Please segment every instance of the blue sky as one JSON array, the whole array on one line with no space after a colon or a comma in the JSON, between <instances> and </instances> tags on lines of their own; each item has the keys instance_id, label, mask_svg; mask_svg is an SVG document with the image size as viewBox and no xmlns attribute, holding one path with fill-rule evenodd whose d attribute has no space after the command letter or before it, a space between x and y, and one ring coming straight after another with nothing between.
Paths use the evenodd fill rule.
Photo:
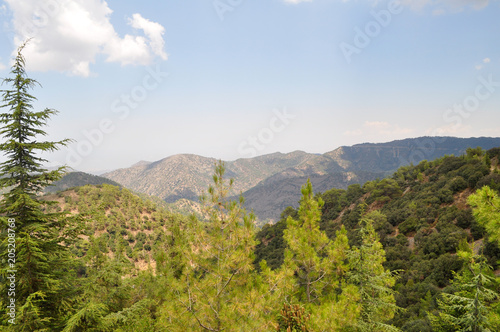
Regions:
<instances>
[{"instance_id":1,"label":"blue sky","mask_svg":"<svg viewBox=\"0 0 500 332\"><path fill-rule=\"evenodd\" d=\"M6 0L0 3L1 34L0 41L0 77L8 77L11 57L21 41L33 36L25 51L29 75L44 86L32 92L38 97L37 109L48 107L59 111L46 128L50 139L72 138L76 141L67 148L46 156L52 164L67 164L79 170L96 171L127 167L140 160L154 161L177 153L191 153L230 160L280 151L284 153L299 150L322 154L340 146L366 142L380 142L427 135L474 136L500 136L500 44L497 39L500 28L500 0L447 0L359 1L323 0L300 1L196 0L188 1Z\"/></svg>"}]
</instances>

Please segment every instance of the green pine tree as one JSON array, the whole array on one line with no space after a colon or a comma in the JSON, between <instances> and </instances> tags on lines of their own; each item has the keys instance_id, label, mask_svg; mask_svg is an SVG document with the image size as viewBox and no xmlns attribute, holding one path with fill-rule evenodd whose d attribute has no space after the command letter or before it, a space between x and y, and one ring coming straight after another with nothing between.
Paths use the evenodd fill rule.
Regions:
<instances>
[{"instance_id":1,"label":"green pine tree","mask_svg":"<svg viewBox=\"0 0 500 332\"><path fill-rule=\"evenodd\" d=\"M473 215L478 222L485 227L491 239L500 243L500 198L497 192L488 186L485 186L480 189L474 194L469 196L468 202L473 208Z\"/></svg>"},{"instance_id":2,"label":"green pine tree","mask_svg":"<svg viewBox=\"0 0 500 332\"><path fill-rule=\"evenodd\" d=\"M362 229L361 229L362 245L358 248L354 248L349 254L349 258L350 270L348 274L348 282L358 287L360 298L361 314L357 324L357 331L398 331L398 329L386 322L393 318L398 309L395 303L395 292L393 288L396 280L395 273L385 269L383 265L386 259L384 250L376 232L373 226L373 220L370 213L361 218Z\"/></svg>"},{"instance_id":3,"label":"green pine tree","mask_svg":"<svg viewBox=\"0 0 500 332\"><path fill-rule=\"evenodd\" d=\"M289 305L285 303L278 317L278 325L275 331L282 332L310 332L311 330L308 326L308 322L310 318L310 314L306 313L304 308L297 304L293 305Z\"/></svg>"},{"instance_id":4,"label":"green pine tree","mask_svg":"<svg viewBox=\"0 0 500 332\"><path fill-rule=\"evenodd\" d=\"M475 254L473 247L466 247L462 244L460 249L456 254L465 260L465 265L459 273L455 273L450 288L455 290L449 293L444 292L438 300L438 306L440 311L437 315L429 314L428 316L432 324L435 331L466 331L477 332L498 331L498 318L493 305L498 302L499 296L499 287L498 283L493 275L491 267L487 263L483 256Z\"/></svg>"},{"instance_id":5,"label":"green pine tree","mask_svg":"<svg viewBox=\"0 0 500 332\"><path fill-rule=\"evenodd\" d=\"M233 181L224 180L225 168L221 161L215 166L214 183L208 188L208 195L203 195L201 200L205 207L205 214L209 217L209 222L200 222L193 218L190 224L185 226L184 235L188 240L177 239L177 243L183 246L182 256L186 262L178 261L172 272L167 272L173 301L165 302L163 325L174 331L186 330L193 331L251 331L257 328L261 323L265 314L261 309L263 297L255 283L255 275L253 271L254 250L255 244L254 218L252 214L248 215L243 207L243 197L238 201L232 201L228 197ZM174 253L180 248L171 248L175 251L168 255L178 256Z\"/></svg>"},{"instance_id":6,"label":"green pine tree","mask_svg":"<svg viewBox=\"0 0 500 332\"><path fill-rule=\"evenodd\" d=\"M18 50L11 71L12 77L4 79L3 83L11 87L6 90L1 90L3 103L0 107L8 109L0 115L2 141L0 148L8 159L0 165L0 188L7 190L0 203L0 211L3 231L8 226L15 231L15 266L7 265L8 260L7 249L14 249L9 243L6 232L2 231L0 254L2 265L0 275L1 280L0 289L1 324L15 331L53 331L61 328L64 316L69 307L70 279L73 275L68 245L76 234L68 227L68 221L62 213L45 213L46 207L54 203L41 200L39 195L44 188L61 177L65 168L49 171L42 166L46 160L40 157L40 153L53 151L67 144L68 140L54 142L39 140L47 134L42 128L56 111L51 109L35 112L32 103L37 99L28 92L39 84L36 80L27 77L25 70L25 60L22 54L25 43ZM12 297L8 297L6 278L9 274L7 270L15 270L15 300L16 310L15 325L8 323L5 309Z\"/></svg>"},{"instance_id":7,"label":"green pine tree","mask_svg":"<svg viewBox=\"0 0 500 332\"><path fill-rule=\"evenodd\" d=\"M284 232L284 238L288 245L282 267L276 271L271 272L264 262L261 264L263 273L272 285L271 289L275 289L275 293L280 294L276 299L282 303L304 303L304 308L310 315L310 325L312 331L340 331L352 325L356 320L359 313L357 302L359 298L356 287L345 284L345 277L348 271L347 256L349 248L346 230L343 228L336 233L336 239L332 242L319 227L319 223L323 201L314 197L310 180L302 188L302 195L297 219L287 217L287 228Z\"/></svg>"},{"instance_id":8,"label":"green pine tree","mask_svg":"<svg viewBox=\"0 0 500 332\"><path fill-rule=\"evenodd\" d=\"M326 235L319 227L319 221L321 217L321 209L323 202L320 197L317 201L313 196L312 182L308 181L302 188L302 196L298 213L298 220L291 217L287 217L287 229L284 230L284 238L288 245L284 265L293 269L296 277L296 292L299 301L307 303L319 302L324 290L325 284L331 272L333 265L327 254L331 246L331 242Z\"/></svg>"},{"instance_id":9,"label":"green pine tree","mask_svg":"<svg viewBox=\"0 0 500 332\"><path fill-rule=\"evenodd\" d=\"M142 294L138 294L132 283L137 280L133 278L124 278L125 275L131 275L134 271L131 263L123 256L123 248L119 247L112 259L103 253L98 243L94 238L90 237L90 247L83 260L86 264L86 277L79 281L82 285L74 313L67 321L63 332L86 331L90 332L111 331L141 331L136 324L141 320L148 319L150 315L149 308L153 301ZM144 271L143 278L148 274Z\"/></svg>"}]
</instances>

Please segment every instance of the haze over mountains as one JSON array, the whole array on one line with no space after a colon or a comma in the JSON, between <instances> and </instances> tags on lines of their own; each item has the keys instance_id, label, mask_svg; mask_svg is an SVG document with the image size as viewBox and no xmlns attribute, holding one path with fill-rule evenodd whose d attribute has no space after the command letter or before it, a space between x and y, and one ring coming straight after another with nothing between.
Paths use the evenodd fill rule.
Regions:
<instances>
[{"instance_id":1,"label":"haze over mountains","mask_svg":"<svg viewBox=\"0 0 500 332\"><path fill-rule=\"evenodd\" d=\"M242 193L246 200L247 209L252 209L260 220L277 220L282 210L288 206L297 206L300 195L300 187L310 178L315 191L325 191L332 188L346 188L350 184L366 182L392 174L397 168L411 163L416 164L425 159L432 160L445 155L461 155L470 147L480 147L487 149L500 146L500 138L489 138L422 137L399 140L385 143L366 143L340 147L334 150L320 155L297 151L285 154L277 153L225 162L227 178L235 178L232 195L236 196ZM186 199L198 202L198 198L212 182L215 159L189 154L179 154L153 162L141 161L130 167L109 172L101 175L134 191L156 196L170 203L182 199Z\"/></svg>"}]
</instances>

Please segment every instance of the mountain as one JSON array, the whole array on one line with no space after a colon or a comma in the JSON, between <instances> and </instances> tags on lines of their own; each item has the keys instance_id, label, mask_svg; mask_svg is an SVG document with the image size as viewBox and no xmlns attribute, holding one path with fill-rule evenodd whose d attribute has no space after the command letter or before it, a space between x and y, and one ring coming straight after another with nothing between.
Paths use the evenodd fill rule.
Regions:
<instances>
[{"instance_id":1,"label":"mountain","mask_svg":"<svg viewBox=\"0 0 500 332\"><path fill-rule=\"evenodd\" d=\"M173 202L183 198L197 201L199 196L205 191L212 182L213 170L217 159L188 154L179 154L151 163L141 162L129 168L116 170L102 175L107 178L116 181L134 191L159 197L167 202ZM265 179L290 167L297 165L314 156L300 151L296 151L288 154L276 153L248 159L239 159L235 161L226 162L226 173L228 177L234 178L235 182L232 194L236 195L253 187Z\"/></svg>"},{"instance_id":2,"label":"mountain","mask_svg":"<svg viewBox=\"0 0 500 332\"><path fill-rule=\"evenodd\" d=\"M300 196L300 187L310 178L316 192L322 192L331 188L340 188L345 189L351 184L357 183L362 184L368 181L389 176L400 167L411 164L417 164L423 160L433 160L446 155L452 155L459 156L464 154L468 148L480 147L486 150L500 146L500 138L489 138L421 137L400 140L384 143L366 143L341 147L321 155L313 157L294 167L289 168L268 178L242 194L246 199L246 205L248 209L252 209L261 220L277 220L281 211L288 206L297 207Z\"/></svg>"},{"instance_id":3,"label":"mountain","mask_svg":"<svg viewBox=\"0 0 500 332\"><path fill-rule=\"evenodd\" d=\"M54 193L60 191L66 190L70 188L78 187L86 185L97 185L108 184L120 187L122 186L120 184L112 180L103 177L90 174L82 172L70 172L62 177L59 181L54 182L51 186L45 188L44 193Z\"/></svg>"},{"instance_id":4,"label":"mountain","mask_svg":"<svg viewBox=\"0 0 500 332\"><path fill-rule=\"evenodd\" d=\"M260 220L277 220L282 210L288 206L297 206L300 195L300 187L309 177L316 191L324 191L333 187L346 189L349 184L360 183L388 176L400 167L411 163L416 164L423 160L431 160L447 155L463 155L468 147L488 149L500 146L500 138L489 138L422 137L399 140L385 143L367 143L340 147L334 150L320 155L297 151L285 154L278 153L226 162L226 175L234 179L233 198L242 193L246 200L246 207L253 210ZM130 167L106 173L101 176L115 181L134 191L156 196L168 202L174 202L180 199L198 200L199 195L205 191L212 182L213 167L217 159L188 154L182 154L165 158L155 162L140 162Z\"/></svg>"}]
</instances>

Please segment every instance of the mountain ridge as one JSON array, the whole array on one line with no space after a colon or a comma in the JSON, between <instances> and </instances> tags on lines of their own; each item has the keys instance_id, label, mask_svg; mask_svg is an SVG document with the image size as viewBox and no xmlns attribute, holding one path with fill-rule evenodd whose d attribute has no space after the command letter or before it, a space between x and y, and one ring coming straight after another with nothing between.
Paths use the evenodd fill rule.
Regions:
<instances>
[{"instance_id":1,"label":"mountain ridge","mask_svg":"<svg viewBox=\"0 0 500 332\"><path fill-rule=\"evenodd\" d=\"M424 136L380 143L362 143L349 146L343 146L319 155L298 150L288 153L277 152L252 158L242 158L225 162L227 178L234 178L234 187L230 194L234 197L243 194L246 200L246 207L253 210L260 220L277 220L281 211L287 206L297 206L300 195L300 187L309 177L317 190L327 190L334 187L344 189L351 184L364 182L387 176L402 166L418 163L423 160L432 160L447 155L463 155L467 148L481 147L486 150L500 145L500 137L476 137L468 138ZM182 199L197 201L199 197L212 182L213 167L218 159L190 154L176 154L151 163L140 162L128 168L124 168L103 174L102 176L117 182L134 191L156 196L169 203Z\"/></svg>"}]
</instances>

